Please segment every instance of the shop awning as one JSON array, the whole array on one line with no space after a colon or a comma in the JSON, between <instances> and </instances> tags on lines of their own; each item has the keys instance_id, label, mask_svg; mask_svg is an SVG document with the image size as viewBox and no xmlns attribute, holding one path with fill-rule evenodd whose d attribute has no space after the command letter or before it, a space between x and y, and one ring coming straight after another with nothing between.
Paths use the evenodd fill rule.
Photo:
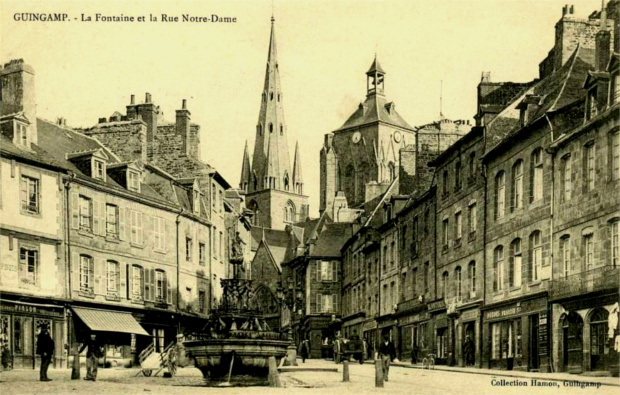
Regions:
<instances>
[{"instance_id":1,"label":"shop awning","mask_svg":"<svg viewBox=\"0 0 620 395\"><path fill-rule=\"evenodd\" d=\"M79 307L72 307L72 309L77 316L93 331L102 331L109 332L126 333L150 336L144 329L135 319L130 313Z\"/></svg>"}]
</instances>

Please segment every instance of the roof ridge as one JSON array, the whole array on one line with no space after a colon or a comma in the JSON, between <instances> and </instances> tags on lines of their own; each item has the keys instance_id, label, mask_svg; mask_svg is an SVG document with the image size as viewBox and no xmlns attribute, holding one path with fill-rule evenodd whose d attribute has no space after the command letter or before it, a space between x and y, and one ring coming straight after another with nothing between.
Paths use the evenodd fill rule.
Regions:
<instances>
[{"instance_id":1,"label":"roof ridge","mask_svg":"<svg viewBox=\"0 0 620 395\"><path fill-rule=\"evenodd\" d=\"M399 177L397 174L396 176L389 187L388 188L381 199L378 203L373 211L367 220L363 227L369 226L368 225L378 210L381 205L385 200L388 195L388 194L392 189L396 183L397 180L398 182Z\"/></svg>"},{"instance_id":2,"label":"roof ridge","mask_svg":"<svg viewBox=\"0 0 620 395\"><path fill-rule=\"evenodd\" d=\"M564 91L571 74L575 65L579 53L581 49L581 44L579 43L571 56L572 60L566 75L563 82L561 89L559 93L556 97L554 102L549 108L546 112L550 112L554 110L558 102Z\"/></svg>"}]
</instances>

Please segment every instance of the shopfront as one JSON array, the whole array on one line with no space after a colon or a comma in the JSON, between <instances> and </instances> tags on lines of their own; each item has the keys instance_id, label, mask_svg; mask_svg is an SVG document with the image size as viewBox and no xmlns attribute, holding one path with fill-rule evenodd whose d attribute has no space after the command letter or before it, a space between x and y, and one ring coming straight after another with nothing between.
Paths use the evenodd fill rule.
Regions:
<instances>
[{"instance_id":1,"label":"shopfront","mask_svg":"<svg viewBox=\"0 0 620 395\"><path fill-rule=\"evenodd\" d=\"M397 358L400 359L401 358L398 352L400 345L400 339L398 331L397 322L396 318L391 315L387 315L378 319L377 332L378 337L376 340L377 348L380 343L384 334L388 334L390 339L393 343L395 348L397 351Z\"/></svg>"},{"instance_id":2,"label":"shopfront","mask_svg":"<svg viewBox=\"0 0 620 395\"><path fill-rule=\"evenodd\" d=\"M460 310L458 318L456 320L456 345L455 349L457 362L458 366L479 366L480 356L480 311L478 307Z\"/></svg>"},{"instance_id":3,"label":"shopfront","mask_svg":"<svg viewBox=\"0 0 620 395\"><path fill-rule=\"evenodd\" d=\"M489 368L507 370L520 370L525 371L538 370L547 372L549 368L549 325L546 296L488 308L484 313L485 330L483 335L485 348L484 356Z\"/></svg>"},{"instance_id":4,"label":"shopfront","mask_svg":"<svg viewBox=\"0 0 620 395\"><path fill-rule=\"evenodd\" d=\"M428 348L428 324L429 316L428 312L425 311L399 318L398 325L401 340L399 352L403 361L411 361L415 363L422 360L430 351Z\"/></svg>"},{"instance_id":5,"label":"shopfront","mask_svg":"<svg viewBox=\"0 0 620 395\"><path fill-rule=\"evenodd\" d=\"M363 340L366 341L367 347L367 358L373 359L380 343L380 334L377 328L377 322L373 319L367 319L361 324Z\"/></svg>"},{"instance_id":6,"label":"shopfront","mask_svg":"<svg viewBox=\"0 0 620 395\"><path fill-rule=\"evenodd\" d=\"M52 305L2 300L0 307L0 321L1 337L3 345L2 360L3 368L30 368L34 369L40 367L40 356L36 355L37 337L44 325L49 329L50 334L55 343L55 350L52 366L56 368L66 367L67 354L65 350L65 316L64 307Z\"/></svg>"}]
</instances>

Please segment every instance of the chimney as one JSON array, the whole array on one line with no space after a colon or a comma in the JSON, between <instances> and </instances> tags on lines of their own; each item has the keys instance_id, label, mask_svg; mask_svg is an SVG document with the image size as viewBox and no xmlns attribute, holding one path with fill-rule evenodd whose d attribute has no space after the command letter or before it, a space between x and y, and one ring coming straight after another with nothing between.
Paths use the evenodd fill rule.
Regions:
<instances>
[{"instance_id":1,"label":"chimney","mask_svg":"<svg viewBox=\"0 0 620 395\"><path fill-rule=\"evenodd\" d=\"M24 63L23 59L14 59L4 65L4 67L0 67L0 82L1 86L0 105L0 116L11 114L19 112L23 112L30 123L28 127L28 134L30 143L37 144L38 140L36 112L36 107L35 88L34 84L35 76L34 69L30 66Z\"/></svg>"},{"instance_id":2,"label":"chimney","mask_svg":"<svg viewBox=\"0 0 620 395\"><path fill-rule=\"evenodd\" d=\"M190 156L197 151L197 144L192 138L191 134L190 119L191 114L187 108L186 100L183 98L181 109L176 111L176 133L182 137L183 144L182 151L186 154L184 155Z\"/></svg>"},{"instance_id":3,"label":"chimney","mask_svg":"<svg viewBox=\"0 0 620 395\"><path fill-rule=\"evenodd\" d=\"M152 149L154 138L157 131L157 127L159 111L157 107L152 102L152 98L150 93L146 93L145 98L145 103L136 105L137 117L141 118L146 124L146 130L147 150Z\"/></svg>"},{"instance_id":4,"label":"chimney","mask_svg":"<svg viewBox=\"0 0 620 395\"><path fill-rule=\"evenodd\" d=\"M611 34L607 29L607 11L603 8L600 15L600 29L595 38L595 65L596 71L605 71L610 58Z\"/></svg>"},{"instance_id":5,"label":"chimney","mask_svg":"<svg viewBox=\"0 0 620 395\"><path fill-rule=\"evenodd\" d=\"M135 102L135 95L131 93L130 98L130 104L126 106L126 109L127 119L132 120L137 118L137 108Z\"/></svg>"}]
</instances>

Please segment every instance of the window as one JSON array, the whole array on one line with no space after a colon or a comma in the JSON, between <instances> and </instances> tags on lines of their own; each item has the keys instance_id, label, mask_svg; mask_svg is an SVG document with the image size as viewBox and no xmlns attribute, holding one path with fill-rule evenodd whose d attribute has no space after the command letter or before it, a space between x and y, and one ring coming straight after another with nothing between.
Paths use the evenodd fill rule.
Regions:
<instances>
[{"instance_id":1,"label":"window","mask_svg":"<svg viewBox=\"0 0 620 395\"><path fill-rule=\"evenodd\" d=\"M92 231L92 200L89 198L79 194L79 227L81 230Z\"/></svg>"},{"instance_id":2,"label":"window","mask_svg":"<svg viewBox=\"0 0 620 395\"><path fill-rule=\"evenodd\" d=\"M191 310L191 303L193 299L193 297L192 288L188 287L186 287L186 297L187 309L190 310Z\"/></svg>"},{"instance_id":3,"label":"window","mask_svg":"<svg viewBox=\"0 0 620 395\"><path fill-rule=\"evenodd\" d=\"M105 180L105 171L104 162L99 160L93 160L93 177L100 180Z\"/></svg>"},{"instance_id":4,"label":"window","mask_svg":"<svg viewBox=\"0 0 620 395\"><path fill-rule=\"evenodd\" d=\"M594 234L590 233L583 236L584 251L585 267L587 271L591 270L594 265L594 258L593 239L593 235Z\"/></svg>"},{"instance_id":5,"label":"window","mask_svg":"<svg viewBox=\"0 0 620 395\"><path fill-rule=\"evenodd\" d=\"M492 342L491 359L496 360L500 359L500 334L501 326L500 328L501 323L495 323L491 325L491 336Z\"/></svg>"},{"instance_id":6,"label":"window","mask_svg":"<svg viewBox=\"0 0 620 395\"><path fill-rule=\"evenodd\" d=\"M617 267L619 263L619 250L620 228L620 221L616 220L611 224L611 260L612 266Z\"/></svg>"},{"instance_id":7,"label":"window","mask_svg":"<svg viewBox=\"0 0 620 395\"><path fill-rule=\"evenodd\" d=\"M143 232L142 213L138 211L134 211L130 211L131 217L131 243L138 244L142 244L143 240Z\"/></svg>"},{"instance_id":8,"label":"window","mask_svg":"<svg viewBox=\"0 0 620 395\"><path fill-rule=\"evenodd\" d=\"M448 171L446 170L444 170L443 175L443 195L445 198L448 194L448 181L449 183Z\"/></svg>"},{"instance_id":9,"label":"window","mask_svg":"<svg viewBox=\"0 0 620 395\"><path fill-rule=\"evenodd\" d=\"M288 222L295 222L296 212L294 205L291 201L288 201L286 206L285 209L285 221Z\"/></svg>"},{"instance_id":10,"label":"window","mask_svg":"<svg viewBox=\"0 0 620 395\"><path fill-rule=\"evenodd\" d=\"M25 176L21 176L20 189L21 210L26 213L33 214L39 214L39 181L38 179Z\"/></svg>"},{"instance_id":11,"label":"window","mask_svg":"<svg viewBox=\"0 0 620 395\"><path fill-rule=\"evenodd\" d=\"M449 238L449 221L447 218L442 221L442 236L443 244L444 248L448 248Z\"/></svg>"},{"instance_id":12,"label":"window","mask_svg":"<svg viewBox=\"0 0 620 395\"><path fill-rule=\"evenodd\" d=\"M530 254L531 264L531 274L530 281L540 281L541 277L542 261L542 237L540 231L534 231L530 237L530 242L531 250Z\"/></svg>"},{"instance_id":13,"label":"window","mask_svg":"<svg viewBox=\"0 0 620 395\"><path fill-rule=\"evenodd\" d=\"M470 218L468 219L470 232L475 232L477 227L477 208L476 203L474 203L469 206L468 217Z\"/></svg>"},{"instance_id":14,"label":"window","mask_svg":"<svg viewBox=\"0 0 620 395\"><path fill-rule=\"evenodd\" d=\"M459 161L458 160L455 164L455 190L460 190L461 186L461 162Z\"/></svg>"},{"instance_id":15,"label":"window","mask_svg":"<svg viewBox=\"0 0 620 395\"><path fill-rule=\"evenodd\" d=\"M611 156L610 160L611 166L611 175L613 180L617 180L620 179L620 131L616 131L610 135L610 148Z\"/></svg>"},{"instance_id":16,"label":"window","mask_svg":"<svg viewBox=\"0 0 620 395\"><path fill-rule=\"evenodd\" d=\"M16 144L20 144L25 147L28 147L28 142L27 125L24 124L19 122L15 122L17 132L16 135L17 140Z\"/></svg>"},{"instance_id":17,"label":"window","mask_svg":"<svg viewBox=\"0 0 620 395\"><path fill-rule=\"evenodd\" d=\"M110 204L106 204L106 236L113 238L118 238L119 234L118 225L118 206Z\"/></svg>"},{"instance_id":18,"label":"window","mask_svg":"<svg viewBox=\"0 0 620 395\"><path fill-rule=\"evenodd\" d=\"M572 180L571 171L571 157L569 153L562 158L562 195L563 201L568 201L571 197Z\"/></svg>"},{"instance_id":19,"label":"window","mask_svg":"<svg viewBox=\"0 0 620 395\"><path fill-rule=\"evenodd\" d=\"M283 136L283 125L280 125L280 136Z\"/></svg>"},{"instance_id":20,"label":"window","mask_svg":"<svg viewBox=\"0 0 620 395\"><path fill-rule=\"evenodd\" d=\"M130 298L133 300L143 300L143 271L142 267L135 265L131 265L131 291Z\"/></svg>"},{"instance_id":21,"label":"window","mask_svg":"<svg viewBox=\"0 0 620 395\"><path fill-rule=\"evenodd\" d=\"M461 267L457 267L455 270L456 293L457 300L461 301L462 297L462 276Z\"/></svg>"},{"instance_id":22,"label":"window","mask_svg":"<svg viewBox=\"0 0 620 395\"><path fill-rule=\"evenodd\" d=\"M423 220L424 222L424 236L428 236L429 229L430 215L430 211L427 207L424 212L424 216Z\"/></svg>"},{"instance_id":23,"label":"window","mask_svg":"<svg viewBox=\"0 0 620 395\"><path fill-rule=\"evenodd\" d=\"M19 264L19 278L20 286L36 286L38 282L39 253L37 248L26 246L20 247Z\"/></svg>"},{"instance_id":24,"label":"window","mask_svg":"<svg viewBox=\"0 0 620 395\"><path fill-rule=\"evenodd\" d=\"M395 263L396 246L394 241L392 241L390 245L390 263L391 267L393 267Z\"/></svg>"},{"instance_id":25,"label":"window","mask_svg":"<svg viewBox=\"0 0 620 395\"><path fill-rule=\"evenodd\" d=\"M476 291L476 265L475 261L473 261L469 263L468 268L468 276L470 291L474 295Z\"/></svg>"},{"instance_id":26,"label":"window","mask_svg":"<svg viewBox=\"0 0 620 395\"><path fill-rule=\"evenodd\" d=\"M140 191L140 185L139 174L136 172L132 171L128 171L128 180L129 180L128 184L128 188L131 190L138 192Z\"/></svg>"},{"instance_id":27,"label":"window","mask_svg":"<svg viewBox=\"0 0 620 395\"><path fill-rule=\"evenodd\" d=\"M560 257L562 264L562 274L566 279L570 274L570 238L567 234L560 239Z\"/></svg>"},{"instance_id":28,"label":"window","mask_svg":"<svg viewBox=\"0 0 620 395\"><path fill-rule=\"evenodd\" d=\"M510 248L509 271L509 287L520 287L522 282L522 254L521 239L517 238L511 243Z\"/></svg>"},{"instance_id":29,"label":"window","mask_svg":"<svg viewBox=\"0 0 620 395\"><path fill-rule=\"evenodd\" d=\"M597 95L597 90L598 89L594 88L588 92L587 103L587 111L586 116L588 120L594 118L598 114L597 101L596 99Z\"/></svg>"},{"instance_id":30,"label":"window","mask_svg":"<svg viewBox=\"0 0 620 395\"><path fill-rule=\"evenodd\" d=\"M153 225L154 245L155 249L162 251L165 250L165 244L166 240L165 235L165 220L160 217L153 217Z\"/></svg>"},{"instance_id":31,"label":"window","mask_svg":"<svg viewBox=\"0 0 620 395\"><path fill-rule=\"evenodd\" d=\"M94 289L94 262L92 257L84 255L80 255L79 269L80 289L81 292L89 293L93 293Z\"/></svg>"},{"instance_id":32,"label":"window","mask_svg":"<svg viewBox=\"0 0 620 395\"><path fill-rule=\"evenodd\" d=\"M412 295L415 297L418 293L417 281L418 271L417 267L412 269Z\"/></svg>"},{"instance_id":33,"label":"window","mask_svg":"<svg viewBox=\"0 0 620 395\"><path fill-rule=\"evenodd\" d=\"M412 233L411 252L412 256L417 256L418 252L418 218L414 216L413 222L412 229ZM402 236L405 237L405 235Z\"/></svg>"},{"instance_id":34,"label":"window","mask_svg":"<svg viewBox=\"0 0 620 395\"><path fill-rule=\"evenodd\" d=\"M158 269L155 273L155 288L156 292L155 296L157 301L161 302L166 300L166 292L167 294L166 286L167 288L166 279L166 273Z\"/></svg>"},{"instance_id":35,"label":"window","mask_svg":"<svg viewBox=\"0 0 620 395\"><path fill-rule=\"evenodd\" d=\"M429 291L429 268L430 264L429 262L425 262L424 267L423 277L424 287L424 292L426 295Z\"/></svg>"},{"instance_id":36,"label":"window","mask_svg":"<svg viewBox=\"0 0 620 395\"><path fill-rule=\"evenodd\" d=\"M468 159L468 170L470 182L474 182L476 175L476 171L475 152L471 152Z\"/></svg>"},{"instance_id":37,"label":"window","mask_svg":"<svg viewBox=\"0 0 620 395\"><path fill-rule=\"evenodd\" d=\"M260 124L258 125L257 126L257 132L259 136L262 136L262 125ZM264 93L263 95L263 100L264 98Z\"/></svg>"},{"instance_id":38,"label":"window","mask_svg":"<svg viewBox=\"0 0 620 395\"><path fill-rule=\"evenodd\" d=\"M219 203L218 207L220 211L220 212L224 210L224 206L223 191L221 190L219 190L219 198L218 203Z\"/></svg>"},{"instance_id":39,"label":"window","mask_svg":"<svg viewBox=\"0 0 620 395\"><path fill-rule=\"evenodd\" d=\"M512 169L512 179L511 210L513 211L522 207L523 183L523 160L518 160L515 164Z\"/></svg>"},{"instance_id":40,"label":"window","mask_svg":"<svg viewBox=\"0 0 620 395\"><path fill-rule=\"evenodd\" d=\"M214 210L216 209L217 205L217 192L215 184L212 184L212 206Z\"/></svg>"},{"instance_id":41,"label":"window","mask_svg":"<svg viewBox=\"0 0 620 395\"><path fill-rule=\"evenodd\" d=\"M497 292L503 290L503 273L504 268L503 264L504 256L503 246L497 246L494 251L494 273L493 290Z\"/></svg>"},{"instance_id":42,"label":"window","mask_svg":"<svg viewBox=\"0 0 620 395\"><path fill-rule=\"evenodd\" d=\"M590 191L594 190L596 173L595 170L595 147L594 142L591 142L584 147L584 187L586 191Z\"/></svg>"},{"instance_id":43,"label":"window","mask_svg":"<svg viewBox=\"0 0 620 395\"><path fill-rule=\"evenodd\" d=\"M273 124L271 123L269 123L269 132L272 133L273 133Z\"/></svg>"},{"instance_id":44,"label":"window","mask_svg":"<svg viewBox=\"0 0 620 395\"><path fill-rule=\"evenodd\" d=\"M199 263L201 266L205 266L206 254L206 247L205 243L199 243Z\"/></svg>"},{"instance_id":45,"label":"window","mask_svg":"<svg viewBox=\"0 0 620 395\"><path fill-rule=\"evenodd\" d=\"M201 291L203 290L199 291L199 311L200 313L204 313L205 312L206 300L206 295L205 291Z\"/></svg>"},{"instance_id":46,"label":"window","mask_svg":"<svg viewBox=\"0 0 620 395\"><path fill-rule=\"evenodd\" d=\"M334 294L330 295L321 294L317 294L317 307L320 313L331 313L337 311L337 295Z\"/></svg>"},{"instance_id":47,"label":"window","mask_svg":"<svg viewBox=\"0 0 620 395\"><path fill-rule=\"evenodd\" d=\"M191 238L186 238L186 260L189 261L192 259L192 251L193 247L192 240Z\"/></svg>"},{"instance_id":48,"label":"window","mask_svg":"<svg viewBox=\"0 0 620 395\"><path fill-rule=\"evenodd\" d=\"M334 272L336 268L336 262L325 261L321 261L319 264L320 272L320 280L323 281L335 281L334 274Z\"/></svg>"},{"instance_id":49,"label":"window","mask_svg":"<svg viewBox=\"0 0 620 395\"><path fill-rule=\"evenodd\" d=\"M107 294L111 296L118 296L120 285L120 274L119 263L114 261L107 261Z\"/></svg>"},{"instance_id":50,"label":"window","mask_svg":"<svg viewBox=\"0 0 620 395\"><path fill-rule=\"evenodd\" d=\"M456 223L455 232L455 238L458 240L460 240L462 236L462 217L461 212L457 212L455 215L455 225Z\"/></svg>"},{"instance_id":51,"label":"window","mask_svg":"<svg viewBox=\"0 0 620 395\"><path fill-rule=\"evenodd\" d=\"M530 181L530 202L536 201L542 198L543 192L543 153L542 148L538 148L533 151L531 156Z\"/></svg>"},{"instance_id":52,"label":"window","mask_svg":"<svg viewBox=\"0 0 620 395\"><path fill-rule=\"evenodd\" d=\"M193 196L193 209L194 213L199 214L200 212L200 192L196 189L195 188L192 192Z\"/></svg>"},{"instance_id":53,"label":"window","mask_svg":"<svg viewBox=\"0 0 620 395\"><path fill-rule=\"evenodd\" d=\"M618 103L620 100L620 73L616 72L612 75L611 79L610 94L610 102L612 105Z\"/></svg>"},{"instance_id":54,"label":"window","mask_svg":"<svg viewBox=\"0 0 620 395\"><path fill-rule=\"evenodd\" d=\"M448 296L448 287L449 275L447 271L442 274L441 293L442 298L446 299Z\"/></svg>"},{"instance_id":55,"label":"window","mask_svg":"<svg viewBox=\"0 0 620 395\"><path fill-rule=\"evenodd\" d=\"M504 217L505 199L505 173L502 171L497 174L495 178L495 218L498 219Z\"/></svg>"}]
</instances>

